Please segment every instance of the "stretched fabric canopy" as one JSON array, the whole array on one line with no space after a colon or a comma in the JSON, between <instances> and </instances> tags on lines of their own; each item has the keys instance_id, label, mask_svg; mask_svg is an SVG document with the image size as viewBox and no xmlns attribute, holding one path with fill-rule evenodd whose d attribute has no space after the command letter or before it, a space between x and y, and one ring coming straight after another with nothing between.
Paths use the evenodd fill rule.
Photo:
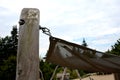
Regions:
<instances>
[{"instance_id":1,"label":"stretched fabric canopy","mask_svg":"<svg viewBox=\"0 0 120 80\"><path fill-rule=\"evenodd\" d=\"M47 61L64 67L68 67L74 69L80 69L88 71L97 72L107 72L116 73L120 73L120 57L110 54L104 53L88 48L85 47L80 45L65 41L66 40L59 39L54 37L50 37L50 44L46 59Z\"/></svg>"}]
</instances>

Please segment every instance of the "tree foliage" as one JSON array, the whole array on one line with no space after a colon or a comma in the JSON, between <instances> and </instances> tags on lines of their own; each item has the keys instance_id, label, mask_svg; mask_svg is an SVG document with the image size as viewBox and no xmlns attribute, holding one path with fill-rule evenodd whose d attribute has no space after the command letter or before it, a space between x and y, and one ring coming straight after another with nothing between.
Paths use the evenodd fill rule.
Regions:
<instances>
[{"instance_id":1,"label":"tree foliage","mask_svg":"<svg viewBox=\"0 0 120 80\"><path fill-rule=\"evenodd\" d=\"M44 80L50 80L51 77L53 73L56 66L56 65L50 63L45 61L41 60L40 65L40 69L41 69L43 74Z\"/></svg>"},{"instance_id":2,"label":"tree foliage","mask_svg":"<svg viewBox=\"0 0 120 80\"><path fill-rule=\"evenodd\" d=\"M120 39L117 40L117 41L112 47L111 51L107 51L110 52L112 54L119 55L120 57Z\"/></svg>"},{"instance_id":3,"label":"tree foliage","mask_svg":"<svg viewBox=\"0 0 120 80\"><path fill-rule=\"evenodd\" d=\"M84 38L83 39L82 46L87 47L88 46Z\"/></svg>"},{"instance_id":4,"label":"tree foliage","mask_svg":"<svg viewBox=\"0 0 120 80\"><path fill-rule=\"evenodd\" d=\"M18 38L17 33L17 27L15 26L13 26L13 28L11 32L11 36L7 36L4 38L0 38L0 80L15 80L16 68L16 61L17 47Z\"/></svg>"}]
</instances>

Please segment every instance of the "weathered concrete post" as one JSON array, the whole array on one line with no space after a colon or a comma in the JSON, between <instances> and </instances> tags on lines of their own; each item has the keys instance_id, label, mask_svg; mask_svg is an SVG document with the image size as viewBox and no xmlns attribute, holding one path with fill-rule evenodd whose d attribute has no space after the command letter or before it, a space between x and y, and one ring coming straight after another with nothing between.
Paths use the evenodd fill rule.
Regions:
<instances>
[{"instance_id":1,"label":"weathered concrete post","mask_svg":"<svg viewBox=\"0 0 120 80\"><path fill-rule=\"evenodd\" d=\"M19 25L20 23L19 34L18 45L17 60L17 65L16 80L38 80L39 78L39 10L34 8L24 8L21 13L20 20Z\"/></svg>"}]
</instances>

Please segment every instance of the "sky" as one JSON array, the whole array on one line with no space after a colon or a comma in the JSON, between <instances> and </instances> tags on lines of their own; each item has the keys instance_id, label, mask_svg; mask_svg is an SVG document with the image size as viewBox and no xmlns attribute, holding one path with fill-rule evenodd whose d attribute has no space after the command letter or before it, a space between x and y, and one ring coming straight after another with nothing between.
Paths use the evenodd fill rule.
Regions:
<instances>
[{"instance_id":1,"label":"sky","mask_svg":"<svg viewBox=\"0 0 120 80\"><path fill-rule=\"evenodd\" d=\"M120 1L118 0L1 0L0 5L0 37L4 37L8 35L10 35L10 31L12 30L12 26L17 25L18 29L19 27L18 23L22 8L36 8L40 10L40 25L49 29L50 29L52 36L60 38L68 41L71 42L79 44L82 44L83 38L85 38L89 48L95 49L103 52L109 50L107 49L111 49L111 46L115 44L116 41L120 38L119 33L120 35ZM45 55L48 49L49 45L49 36L48 36L44 34L40 31L40 44L39 42L40 50L40 57L46 56Z\"/></svg>"}]
</instances>

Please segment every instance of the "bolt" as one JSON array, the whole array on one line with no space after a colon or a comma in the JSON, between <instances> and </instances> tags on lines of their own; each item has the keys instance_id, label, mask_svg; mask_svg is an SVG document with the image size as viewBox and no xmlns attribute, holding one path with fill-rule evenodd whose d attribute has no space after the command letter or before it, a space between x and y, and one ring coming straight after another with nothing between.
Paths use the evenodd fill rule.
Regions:
<instances>
[{"instance_id":1,"label":"bolt","mask_svg":"<svg viewBox=\"0 0 120 80\"><path fill-rule=\"evenodd\" d=\"M21 20L20 18L19 25L23 25L25 22L22 18Z\"/></svg>"},{"instance_id":2,"label":"bolt","mask_svg":"<svg viewBox=\"0 0 120 80\"><path fill-rule=\"evenodd\" d=\"M22 71L23 70L18 70L18 75L21 75Z\"/></svg>"}]
</instances>

